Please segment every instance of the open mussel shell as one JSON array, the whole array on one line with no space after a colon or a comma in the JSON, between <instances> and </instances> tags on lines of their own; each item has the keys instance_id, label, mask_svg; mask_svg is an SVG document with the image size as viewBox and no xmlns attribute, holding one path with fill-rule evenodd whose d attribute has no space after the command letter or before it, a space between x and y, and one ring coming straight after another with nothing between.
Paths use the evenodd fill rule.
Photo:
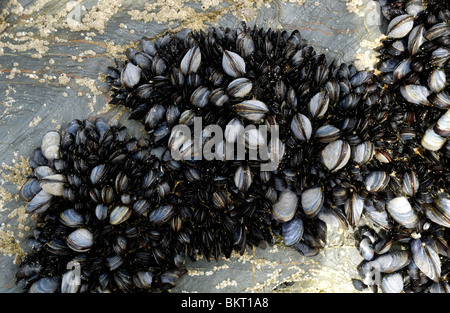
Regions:
<instances>
[{"instance_id":1,"label":"open mussel shell","mask_svg":"<svg viewBox=\"0 0 450 313\"><path fill-rule=\"evenodd\" d=\"M386 207L391 217L395 220L400 224L406 228L413 228L417 227L419 223L419 219L417 215L411 206L407 198L402 196L403 197L398 197L391 200L387 203Z\"/></svg>"},{"instance_id":2,"label":"open mussel shell","mask_svg":"<svg viewBox=\"0 0 450 313\"><path fill-rule=\"evenodd\" d=\"M381 282L381 288L384 293L399 293L403 291L404 286L404 282L403 277L401 273L389 273L391 274L384 275Z\"/></svg>"},{"instance_id":3,"label":"open mussel shell","mask_svg":"<svg viewBox=\"0 0 450 313\"><path fill-rule=\"evenodd\" d=\"M321 155L321 159L323 163L330 171L334 172L339 170L347 164L350 159L351 155L351 148L349 144L344 140L337 140L330 143L322 150Z\"/></svg>"},{"instance_id":4,"label":"open mussel shell","mask_svg":"<svg viewBox=\"0 0 450 313\"><path fill-rule=\"evenodd\" d=\"M280 222L287 222L291 220L294 216L297 210L298 198L297 194L293 191L289 189L285 189L285 190L281 192L276 202L273 206L272 212L275 219Z\"/></svg>"},{"instance_id":5,"label":"open mussel shell","mask_svg":"<svg viewBox=\"0 0 450 313\"><path fill-rule=\"evenodd\" d=\"M387 31L387 36L391 38L402 38L406 36L412 29L414 25L414 16L411 16L407 14L403 14L405 15L400 15L396 17L389 23Z\"/></svg>"},{"instance_id":6,"label":"open mussel shell","mask_svg":"<svg viewBox=\"0 0 450 313\"><path fill-rule=\"evenodd\" d=\"M79 228L67 236L66 241L68 247L77 252L85 252L91 249L92 246L94 242L93 234L88 230L85 228Z\"/></svg>"},{"instance_id":7,"label":"open mussel shell","mask_svg":"<svg viewBox=\"0 0 450 313\"><path fill-rule=\"evenodd\" d=\"M122 223L126 221L131 215L132 211L128 206L118 205L111 211L109 221L111 225L117 225Z\"/></svg>"},{"instance_id":8,"label":"open mussel shell","mask_svg":"<svg viewBox=\"0 0 450 313\"><path fill-rule=\"evenodd\" d=\"M303 221L300 219L296 218L291 220L287 222L282 225L282 233L285 245L288 246L292 246L298 243L301 239L303 235L304 230Z\"/></svg>"},{"instance_id":9,"label":"open mussel shell","mask_svg":"<svg viewBox=\"0 0 450 313\"><path fill-rule=\"evenodd\" d=\"M80 278L75 271L70 270L63 274L61 282L61 293L77 293L80 289L81 285Z\"/></svg>"},{"instance_id":10,"label":"open mussel shell","mask_svg":"<svg viewBox=\"0 0 450 313\"><path fill-rule=\"evenodd\" d=\"M303 210L308 218L313 218L318 214L321 209L324 202L324 194L321 186L304 190L301 195L301 203Z\"/></svg>"},{"instance_id":11,"label":"open mussel shell","mask_svg":"<svg viewBox=\"0 0 450 313\"><path fill-rule=\"evenodd\" d=\"M410 244L411 251L414 262L420 270L422 272L428 277L435 282L439 281L441 274L441 263L440 258L437 252L433 246L426 237L425 240L421 239L413 239Z\"/></svg>"}]
</instances>

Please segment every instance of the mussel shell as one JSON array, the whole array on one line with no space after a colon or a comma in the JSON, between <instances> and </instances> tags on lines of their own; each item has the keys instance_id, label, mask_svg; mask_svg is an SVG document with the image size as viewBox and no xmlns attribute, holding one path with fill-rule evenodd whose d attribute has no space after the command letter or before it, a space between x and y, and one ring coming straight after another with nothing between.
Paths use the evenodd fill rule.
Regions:
<instances>
[{"instance_id":1,"label":"mussel shell","mask_svg":"<svg viewBox=\"0 0 450 313\"><path fill-rule=\"evenodd\" d=\"M428 79L428 83L430 90L436 93L440 92L445 88L447 84L446 79L446 75L444 71L438 68L437 68L432 71L431 72Z\"/></svg>"},{"instance_id":2,"label":"mussel shell","mask_svg":"<svg viewBox=\"0 0 450 313\"><path fill-rule=\"evenodd\" d=\"M164 119L166 116L166 109L163 105L159 104L156 104L152 106L147 115L144 122L147 129L153 129L160 125L160 124Z\"/></svg>"},{"instance_id":3,"label":"mussel shell","mask_svg":"<svg viewBox=\"0 0 450 313\"><path fill-rule=\"evenodd\" d=\"M236 53L226 50L224 50L223 54L222 63L222 67L225 73L230 76L237 78L245 75L246 71L245 61L243 60L241 56Z\"/></svg>"},{"instance_id":4,"label":"mussel shell","mask_svg":"<svg viewBox=\"0 0 450 313\"><path fill-rule=\"evenodd\" d=\"M120 224L124 222L131 216L132 210L127 206L121 205L117 205L111 212L109 221L111 225L116 225Z\"/></svg>"},{"instance_id":5,"label":"mussel shell","mask_svg":"<svg viewBox=\"0 0 450 313\"><path fill-rule=\"evenodd\" d=\"M63 195L63 191L64 183L66 182L66 178L64 175L60 174L53 174L55 175L50 175L45 177L40 180L40 184L41 188L49 194L56 196L61 196Z\"/></svg>"},{"instance_id":6,"label":"mussel shell","mask_svg":"<svg viewBox=\"0 0 450 313\"><path fill-rule=\"evenodd\" d=\"M121 80L122 84L128 88L132 88L138 84L140 80L141 76L141 72L140 68L135 65L131 62L128 62L121 74Z\"/></svg>"},{"instance_id":7,"label":"mussel shell","mask_svg":"<svg viewBox=\"0 0 450 313\"><path fill-rule=\"evenodd\" d=\"M151 289L152 282L153 280L153 276L152 272L148 271L139 271L133 275L133 281L135 285L139 288L146 289Z\"/></svg>"},{"instance_id":8,"label":"mussel shell","mask_svg":"<svg viewBox=\"0 0 450 313\"><path fill-rule=\"evenodd\" d=\"M252 183L253 179L253 175L249 166L247 165L241 165L236 169L234 177L234 181L235 185L240 191L245 192L249 189Z\"/></svg>"},{"instance_id":9,"label":"mussel shell","mask_svg":"<svg viewBox=\"0 0 450 313\"><path fill-rule=\"evenodd\" d=\"M425 37L427 40L432 41L440 37L450 36L450 28L448 24L449 23L442 22L444 23L438 23L434 25L426 32Z\"/></svg>"},{"instance_id":10,"label":"mussel shell","mask_svg":"<svg viewBox=\"0 0 450 313\"><path fill-rule=\"evenodd\" d=\"M410 244L411 250L412 255L414 262L420 270L422 272L428 277L435 282L439 281L441 274L441 262L438 254L433 248L428 241L420 239L413 239Z\"/></svg>"},{"instance_id":11,"label":"mussel shell","mask_svg":"<svg viewBox=\"0 0 450 313\"><path fill-rule=\"evenodd\" d=\"M375 153L375 147L373 143L369 141L364 142L352 147L352 159L357 163L360 165L363 165L369 162L373 157Z\"/></svg>"},{"instance_id":12,"label":"mussel shell","mask_svg":"<svg viewBox=\"0 0 450 313\"><path fill-rule=\"evenodd\" d=\"M148 211L150 209L151 205L149 201L145 199L139 199L141 200L137 200L133 205L133 210L140 215L142 215Z\"/></svg>"},{"instance_id":13,"label":"mussel shell","mask_svg":"<svg viewBox=\"0 0 450 313\"><path fill-rule=\"evenodd\" d=\"M44 136L42 140L41 146L41 150L44 157L48 160L50 160L59 159L60 155L60 149L61 135L56 131L48 131Z\"/></svg>"},{"instance_id":14,"label":"mussel shell","mask_svg":"<svg viewBox=\"0 0 450 313\"><path fill-rule=\"evenodd\" d=\"M312 97L308 104L308 110L310 114L311 118L315 119L316 118L322 117L326 112L328 110L329 98L326 92L327 91L321 91Z\"/></svg>"},{"instance_id":15,"label":"mussel shell","mask_svg":"<svg viewBox=\"0 0 450 313\"><path fill-rule=\"evenodd\" d=\"M90 176L90 180L92 184L96 184L100 182L104 179L106 178L106 174L108 171L108 166L105 164L100 164L92 169Z\"/></svg>"},{"instance_id":16,"label":"mussel shell","mask_svg":"<svg viewBox=\"0 0 450 313\"><path fill-rule=\"evenodd\" d=\"M344 140L337 140L330 143L322 150L321 155L321 159L323 163L330 171L335 172L339 170L345 166L348 162L351 156L351 148L349 144Z\"/></svg>"},{"instance_id":17,"label":"mussel shell","mask_svg":"<svg viewBox=\"0 0 450 313\"><path fill-rule=\"evenodd\" d=\"M38 180L36 179L29 179L21 188L19 193L22 199L26 201L31 201L33 197L37 195L41 190L43 188L41 188Z\"/></svg>"},{"instance_id":18,"label":"mussel shell","mask_svg":"<svg viewBox=\"0 0 450 313\"><path fill-rule=\"evenodd\" d=\"M229 99L229 96L228 96L223 88L217 88L210 93L209 101L213 104L220 107L227 103Z\"/></svg>"},{"instance_id":19,"label":"mussel shell","mask_svg":"<svg viewBox=\"0 0 450 313\"><path fill-rule=\"evenodd\" d=\"M312 126L310 120L304 115L300 113L297 113L294 117L291 123L291 129L296 138L297 138L302 141L307 141L310 139L312 132Z\"/></svg>"},{"instance_id":20,"label":"mussel shell","mask_svg":"<svg viewBox=\"0 0 450 313\"><path fill-rule=\"evenodd\" d=\"M381 191L385 189L389 182L389 176L386 172L382 171L373 171L368 174L365 179L364 182L367 191L372 192L377 192Z\"/></svg>"},{"instance_id":21,"label":"mussel shell","mask_svg":"<svg viewBox=\"0 0 450 313\"><path fill-rule=\"evenodd\" d=\"M53 196L49 194L43 190L42 190L38 193L37 193L29 203L26 208L26 212L29 213L41 213L48 209L49 207L49 203L52 197Z\"/></svg>"},{"instance_id":22,"label":"mussel shell","mask_svg":"<svg viewBox=\"0 0 450 313\"><path fill-rule=\"evenodd\" d=\"M238 115L239 115L244 118L254 122L260 122L265 116L269 111L269 109L266 104L258 100L247 100L240 103L234 105L234 109Z\"/></svg>"},{"instance_id":23,"label":"mussel shell","mask_svg":"<svg viewBox=\"0 0 450 313\"><path fill-rule=\"evenodd\" d=\"M59 277L53 276L55 277L45 277L40 279L32 284L29 290L30 293L53 293L57 292L59 288L61 283L61 279Z\"/></svg>"},{"instance_id":24,"label":"mussel shell","mask_svg":"<svg viewBox=\"0 0 450 313\"><path fill-rule=\"evenodd\" d=\"M450 228L450 198L442 195L440 195L438 199L434 202L426 206L426 216L432 221L436 223L445 227Z\"/></svg>"},{"instance_id":25,"label":"mussel shell","mask_svg":"<svg viewBox=\"0 0 450 313\"><path fill-rule=\"evenodd\" d=\"M432 151L437 151L441 149L445 143L447 139L437 134L434 130L434 125L427 129L423 137L422 136L421 145L426 149Z\"/></svg>"},{"instance_id":26,"label":"mussel shell","mask_svg":"<svg viewBox=\"0 0 450 313\"><path fill-rule=\"evenodd\" d=\"M34 173L36 177L40 179L51 175L56 174L55 170L51 168L48 166L39 166L35 168Z\"/></svg>"},{"instance_id":27,"label":"mussel shell","mask_svg":"<svg viewBox=\"0 0 450 313\"><path fill-rule=\"evenodd\" d=\"M230 143L234 143L238 141L239 136L243 136L244 126L243 122L238 118L234 118L226 125L224 137L225 135L225 140Z\"/></svg>"},{"instance_id":28,"label":"mussel shell","mask_svg":"<svg viewBox=\"0 0 450 313\"><path fill-rule=\"evenodd\" d=\"M419 220L417 215L411 206L407 198L402 196L403 197L398 197L391 200L387 203L386 207L391 217L395 220L400 224L406 228L414 228L418 226Z\"/></svg>"},{"instance_id":29,"label":"mussel shell","mask_svg":"<svg viewBox=\"0 0 450 313\"><path fill-rule=\"evenodd\" d=\"M433 130L438 135L446 138L449 137L450 137L450 109L449 109L439 118Z\"/></svg>"},{"instance_id":30,"label":"mussel shell","mask_svg":"<svg viewBox=\"0 0 450 313\"><path fill-rule=\"evenodd\" d=\"M303 223L301 219L296 218L282 224L282 233L285 245L288 246L292 246L298 243L301 239L303 235L304 229Z\"/></svg>"},{"instance_id":31,"label":"mussel shell","mask_svg":"<svg viewBox=\"0 0 450 313\"><path fill-rule=\"evenodd\" d=\"M364 199L360 197L357 193L353 193L351 197L345 202L344 209L345 212L347 217L347 222L354 227L357 226L362 215L364 206Z\"/></svg>"},{"instance_id":32,"label":"mussel shell","mask_svg":"<svg viewBox=\"0 0 450 313\"><path fill-rule=\"evenodd\" d=\"M404 286L403 277L401 273L390 273L388 274L383 276L381 283L381 288L384 293L399 293L403 291Z\"/></svg>"},{"instance_id":33,"label":"mussel shell","mask_svg":"<svg viewBox=\"0 0 450 313\"><path fill-rule=\"evenodd\" d=\"M408 49L410 53L411 57L419 52L420 52L420 48L425 39L424 37L425 33L425 29L423 25L422 24L414 27L411 31L408 38Z\"/></svg>"},{"instance_id":34,"label":"mussel shell","mask_svg":"<svg viewBox=\"0 0 450 313\"><path fill-rule=\"evenodd\" d=\"M80 290L81 284L80 278L75 271L67 271L67 272L63 274L61 284L61 293L76 293Z\"/></svg>"},{"instance_id":35,"label":"mussel shell","mask_svg":"<svg viewBox=\"0 0 450 313\"><path fill-rule=\"evenodd\" d=\"M95 215L97 218L97 219L102 221L102 220L106 219L106 218L108 214L108 207L106 205L102 204L98 204L95 209Z\"/></svg>"},{"instance_id":36,"label":"mussel shell","mask_svg":"<svg viewBox=\"0 0 450 313\"><path fill-rule=\"evenodd\" d=\"M339 139L342 133L341 130L340 130L332 125L327 124L325 125L320 127L315 131L314 135L316 139L323 143L329 143Z\"/></svg>"},{"instance_id":37,"label":"mussel shell","mask_svg":"<svg viewBox=\"0 0 450 313\"><path fill-rule=\"evenodd\" d=\"M187 75L191 73L196 73L198 70L201 64L201 52L199 46L195 46L188 50L188 51L184 56L180 64L180 71L185 75Z\"/></svg>"},{"instance_id":38,"label":"mussel shell","mask_svg":"<svg viewBox=\"0 0 450 313\"><path fill-rule=\"evenodd\" d=\"M77 252L85 252L91 249L92 246L94 242L93 234L90 231L85 228L79 228L67 236L66 241L68 247Z\"/></svg>"},{"instance_id":39,"label":"mussel shell","mask_svg":"<svg viewBox=\"0 0 450 313\"><path fill-rule=\"evenodd\" d=\"M365 260L370 261L374 258L375 254L375 250L369 238L365 238L360 241L358 249L360 254Z\"/></svg>"},{"instance_id":40,"label":"mussel shell","mask_svg":"<svg viewBox=\"0 0 450 313\"><path fill-rule=\"evenodd\" d=\"M200 86L191 94L190 101L192 105L198 108L202 108L206 107L209 103L210 91L207 87L201 86Z\"/></svg>"},{"instance_id":41,"label":"mussel shell","mask_svg":"<svg viewBox=\"0 0 450 313\"><path fill-rule=\"evenodd\" d=\"M420 185L419 179L418 179L416 175L413 171L405 172L402 182L403 191L409 196L414 196L418 190Z\"/></svg>"},{"instance_id":42,"label":"mussel shell","mask_svg":"<svg viewBox=\"0 0 450 313\"><path fill-rule=\"evenodd\" d=\"M70 209L64 210L60 215L60 219L61 223L69 227L81 227L84 222L84 216L76 211L76 210L72 208Z\"/></svg>"},{"instance_id":43,"label":"mussel shell","mask_svg":"<svg viewBox=\"0 0 450 313\"><path fill-rule=\"evenodd\" d=\"M304 190L301 195L301 203L303 210L308 218L314 218L320 211L324 202L324 194L321 186Z\"/></svg>"},{"instance_id":44,"label":"mussel shell","mask_svg":"<svg viewBox=\"0 0 450 313\"><path fill-rule=\"evenodd\" d=\"M373 260L369 262L371 266L383 273L392 273L397 271L407 266L411 261L410 254L406 251L395 251L393 252L386 253L379 256Z\"/></svg>"},{"instance_id":45,"label":"mussel shell","mask_svg":"<svg viewBox=\"0 0 450 313\"><path fill-rule=\"evenodd\" d=\"M387 32L387 36L391 38L402 38L406 36L412 29L414 25L414 16L411 16L407 14L403 14L405 15L400 15L391 20L391 21L388 26Z\"/></svg>"},{"instance_id":46,"label":"mussel shell","mask_svg":"<svg viewBox=\"0 0 450 313\"><path fill-rule=\"evenodd\" d=\"M251 91L253 86L251 81L247 78L237 78L232 81L228 86L226 90L227 94L231 97L236 98L243 98L247 96Z\"/></svg>"},{"instance_id":47,"label":"mussel shell","mask_svg":"<svg viewBox=\"0 0 450 313\"><path fill-rule=\"evenodd\" d=\"M280 222L287 222L291 220L294 216L296 212L297 208L298 200L297 194L293 191L289 189L284 189L280 194L278 198L276 203L274 204L272 209L273 217Z\"/></svg>"},{"instance_id":48,"label":"mussel shell","mask_svg":"<svg viewBox=\"0 0 450 313\"><path fill-rule=\"evenodd\" d=\"M409 102L414 103L412 104L429 105L430 103L427 96L429 96L431 92L429 91L427 87L419 85L405 85L400 87L400 91L403 97Z\"/></svg>"},{"instance_id":49,"label":"mussel shell","mask_svg":"<svg viewBox=\"0 0 450 313\"><path fill-rule=\"evenodd\" d=\"M149 213L149 221L156 224L161 224L165 223L170 220L174 213L174 209L172 205L164 205L166 206L161 206L154 210Z\"/></svg>"}]
</instances>

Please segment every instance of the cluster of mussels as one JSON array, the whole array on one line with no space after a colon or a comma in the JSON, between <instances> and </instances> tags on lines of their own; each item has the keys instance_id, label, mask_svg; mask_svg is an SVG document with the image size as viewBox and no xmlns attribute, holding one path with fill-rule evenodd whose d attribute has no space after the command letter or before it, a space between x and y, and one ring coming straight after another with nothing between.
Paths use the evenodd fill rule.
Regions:
<instances>
[{"instance_id":1,"label":"cluster of mussels","mask_svg":"<svg viewBox=\"0 0 450 313\"><path fill-rule=\"evenodd\" d=\"M302 39L300 33L248 27L242 23L238 29L217 28L196 32L186 30L154 39L142 38L141 51L130 48L126 53L128 60L108 69L107 81L111 88L112 104L124 105L132 110L130 117L142 121L149 136L145 141L127 137L126 129L98 118L93 121L72 121L62 132L50 131L29 160L34 174L21 190L22 197L30 202L26 211L39 213L38 227L29 242L34 251L26 257L16 277L25 290L50 292L167 290L184 271L184 259L230 257L232 252L244 253L246 247L273 244L273 235L280 235L286 245L306 256L315 256L326 243L327 226L353 230L364 261L359 266L360 279L354 279L355 288L362 290L369 287L389 292L448 291L450 206L450 142L449 79L450 41L449 8L438 1L379 1L389 24L377 71L358 71L354 65L330 63ZM213 144L215 158L201 160L195 147L211 148L212 124L224 130L223 138ZM195 134L198 120L203 124L200 139L187 136L175 126L183 125ZM237 158L239 144L244 147L245 158ZM277 163L276 169L268 170L262 166L272 162ZM79 264L81 275L76 275L72 264ZM266 134L261 126L278 132ZM251 155L255 149L268 153ZM174 157L174 151L184 158Z\"/></svg>"},{"instance_id":2,"label":"cluster of mussels","mask_svg":"<svg viewBox=\"0 0 450 313\"><path fill-rule=\"evenodd\" d=\"M448 242L450 238L450 177L449 173L450 157L450 141L447 140L450 134L450 65L450 5L441 1L429 1L426 7L422 1L380 1L383 14L389 23L383 45L379 48L380 56L378 80L383 86L381 111L377 112L377 126L372 129L371 141L380 148L383 156L376 168L385 178L375 201L370 204L377 208L378 215L383 211L384 218L370 228L365 226L358 231L358 246L363 260L358 267L361 280L354 280L355 287L361 290L368 286L375 291L380 288L385 292L450 292L450 287L448 283L450 264ZM366 200L364 210L368 205Z\"/></svg>"}]
</instances>

